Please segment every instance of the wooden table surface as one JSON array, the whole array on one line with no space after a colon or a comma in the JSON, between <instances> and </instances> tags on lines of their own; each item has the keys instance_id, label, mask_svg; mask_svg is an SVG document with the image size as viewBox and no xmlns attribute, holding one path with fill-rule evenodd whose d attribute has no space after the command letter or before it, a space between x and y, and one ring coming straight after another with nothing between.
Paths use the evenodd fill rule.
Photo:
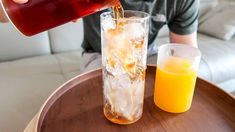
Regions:
<instances>
[{"instance_id":1,"label":"wooden table surface","mask_svg":"<svg viewBox=\"0 0 235 132\"><path fill-rule=\"evenodd\" d=\"M235 99L231 96L218 88L216 86L198 78L197 82L192 106L190 110L181 114L172 114L163 111L153 104L153 97L155 74L156 67L149 66L147 70L144 107L144 112L142 118L137 122L133 124L124 126L111 123L104 117L103 113L102 76L101 69L79 76L70 81L64 85L51 96L41 111L37 127L37 132L112 132L162 132L166 131L173 132L235 132Z\"/></svg>"}]
</instances>

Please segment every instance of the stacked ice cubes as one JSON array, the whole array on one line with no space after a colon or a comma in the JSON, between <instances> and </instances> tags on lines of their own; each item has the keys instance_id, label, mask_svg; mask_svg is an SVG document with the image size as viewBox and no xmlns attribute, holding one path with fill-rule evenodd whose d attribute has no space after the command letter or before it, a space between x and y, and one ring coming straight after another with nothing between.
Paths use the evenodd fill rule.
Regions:
<instances>
[{"instance_id":1,"label":"stacked ice cubes","mask_svg":"<svg viewBox=\"0 0 235 132\"><path fill-rule=\"evenodd\" d=\"M145 49L147 44L145 44L147 37L143 26L139 23L118 23L122 25L119 25L117 29L117 27L113 28L114 26L110 25L105 28L107 28L104 32L104 49L103 60L104 58L103 64L106 72L104 72L104 96L107 101L111 106L111 110L119 115L128 119L128 120L132 120L141 115L142 111L143 100L144 94L144 77L146 58L143 56L146 56Z\"/></svg>"}]
</instances>

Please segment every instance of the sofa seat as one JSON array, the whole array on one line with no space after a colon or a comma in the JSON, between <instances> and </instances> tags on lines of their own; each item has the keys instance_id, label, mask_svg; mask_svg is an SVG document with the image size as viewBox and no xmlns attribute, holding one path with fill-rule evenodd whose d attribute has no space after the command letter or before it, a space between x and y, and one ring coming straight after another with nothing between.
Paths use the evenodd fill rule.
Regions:
<instances>
[{"instance_id":1,"label":"sofa seat","mask_svg":"<svg viewBox=\"0 0 235 132\"><path fill-rule=\"evenodd\" d=\"M199 72L199 76L205 79L210 81L229 93L233 93L235 96L235 59L234 61L235 55L234 53L235 49L235 37L228 41L223 41L206 35L200 34L198 36L199 49L201 50L202 54L202 58Z\"/></svg>"},{"instance_id":2,"label":"sofa seat","mask_svg":"<svg viewBox=\"0 0 235 132\"><path fill-rule=\"evenodd\" d=\"M208 74L206 79L211 81L217 84L224 82L227 80L229 80L235 78L235 68L234 70L235 64L235 60L234 62L235 54L234 55L235 47L235 37L232 39L228 41L225 41L208 36L207 35L199 34L198 37L198 42L200 51L201 49L202 55L202 62L206 64L208 68ZM235 90L235 85L234 88Z\"/></svg>"},{"instance_id":3,"label":"sofa seat","mask_svg":"<svg viewBox=\"0 0 235 132\"><path fill-rule=\"evenodd\" d=\"M235 55L234 53L235 49L235 37L228 41L224 41L216 38L201 34L199 34L198 37L199 49L201 50L202 54L202 58L199 72L199 76L215 84L224 90L229 93L232 93L235 97L235 59L234 61Z\"/></svg>"},{"instance_id":4,"label":"sofa seat","mask_svg":"<svg viewBox=\"0 0 235 132\"><path fill-rule=\"evenodd\" d=\"M219 87L223 88L226 92L231 93L235 96L235 89L234 91L235 87L235 77L234 79L228 80L218 84Z\"/></svg>"},{"instance_id":5,"label":"sofa seat","mask_svg":"<svg viewBox=\"0 0 235 132\"><path fill-rule=\"evenodd\" d=\"M12 132L23 131L27 124L38 111L42 104L54 90L67 81L80 73L80 68L81 52L80 51L76 52L73 52L42 56L19 60L13 61L4 62L0 64L0 86L1 90L0 95L0 125L1 131Z\"/></svg>"}]
</instances>

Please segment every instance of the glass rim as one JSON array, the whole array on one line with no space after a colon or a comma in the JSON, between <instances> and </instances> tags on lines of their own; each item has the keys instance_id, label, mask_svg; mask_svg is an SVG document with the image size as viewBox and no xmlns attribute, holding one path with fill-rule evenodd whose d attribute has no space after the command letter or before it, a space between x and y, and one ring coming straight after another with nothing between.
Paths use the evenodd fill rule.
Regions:
<instances>
[{"instance_id":1,"label":"glass rim","mask_svg":"<svg viewBox=\"0 0 235 132\"><path fill-rule=\"evenodd\" d=\"M168 44L164 44L158 47L158 51L159 51L164 48L167 47L182 47L186 48L190 50L190 49L196 52L195 58L196 57L201 57L202 55L201 50L200 52L199 48L197 48L191 45L186 44L174 43L166 43Z\"/></svg>"},{"instance_id":2,"label":"glass rim","mask_svg":"<svg viewBox=\"0 0 235 132\"><path fill-rule=\"evenodd\" d=\"M143 17L135 18L129 18L123 17L126 19L117 19L112 17L111 19L115 21L135 21L144 20L148 20L150 18L150 14L142 11L132 10L124 10L124 15L125 17L125 13L141 14L143 15ZM100 17L103 18L105 18L106 15L111 15L112 16L113 11L107 11L102 13L101 13Z\"/></svg>"}]
</instances>

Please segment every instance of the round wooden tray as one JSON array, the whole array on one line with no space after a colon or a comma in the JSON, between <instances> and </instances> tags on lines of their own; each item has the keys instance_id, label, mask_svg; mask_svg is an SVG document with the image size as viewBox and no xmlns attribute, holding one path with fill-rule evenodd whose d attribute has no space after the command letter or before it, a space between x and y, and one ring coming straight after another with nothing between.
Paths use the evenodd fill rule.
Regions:
<instances>
[{"instance_id":1,"label":"round wooden tray","mask_svg":"<svg viewBox=\"0 0 235 132\"><path fill-rule=\"evenodd\" d=\"M148 132L164 131L175 132L181 132L185 131L194 132L224 132L235 131L235 99L231 96L218 88L216 86L198 78L192 106L190 110L181 114L173 114L163 111L153 104L153 96L155 75L156 67L149 66L147 70L146 86L145 91L144 112L142 118L137 122L133 124L124 126L111 123L104 116L102 102L103 104L102 85L102 73L101 69L79 76L68 82L51 95L41 110L37 126L37 131L40 132L87 132L85 131L94 132L98 131L119 132L127 131L130 132L137 132L141 131Z\"/></svg>"}]
</instances>

